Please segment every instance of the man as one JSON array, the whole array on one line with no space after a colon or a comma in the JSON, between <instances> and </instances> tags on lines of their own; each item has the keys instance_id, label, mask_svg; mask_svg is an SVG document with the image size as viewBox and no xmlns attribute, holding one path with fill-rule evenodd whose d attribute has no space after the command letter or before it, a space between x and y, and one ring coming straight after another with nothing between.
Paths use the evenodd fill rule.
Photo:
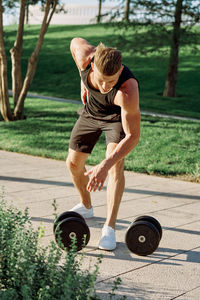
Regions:
<instances>
[{"instance_id":1,"label":"man","mask_svg":"<svg viewBox=\"0 0 200 300\"><path fill-rule=\"evenodd\" d=\"M126 66L122 65L122 61L121 52L113 48L105 47L101 42L96 48L81 38L74 38L71 42L70 49L80 74L81 78L81 96L84 106L74 127L71 134L67 164L71 174L75 186L80 194L81 203L80 203L70 210L80 213L83 217L88 218L93 217L93 210L91 202L90 192L102 189L105 180L108 174L107 195L107 215L99 245L99 249L110 250L116 249L115 229L115 225L125 183L124 176L124 157L138 144L140 133L140 119L139 100L138 83L134 76ZM91 152L102 132L105 132L106 140L106 158L100 163L87 172L85 168L85 163L88 156Z\"/></svg>"}]
</instances>

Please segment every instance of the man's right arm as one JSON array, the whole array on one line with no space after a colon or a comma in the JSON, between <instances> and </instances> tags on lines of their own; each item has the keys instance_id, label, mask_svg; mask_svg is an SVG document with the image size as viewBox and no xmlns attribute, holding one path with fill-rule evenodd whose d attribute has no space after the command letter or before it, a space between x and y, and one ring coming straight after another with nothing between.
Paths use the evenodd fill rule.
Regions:
<instances>
[{"instance_id":1,"label":"man's right arm","mask_svg":"<svg viewBox=\"0 0 200 300\"><path fill-rule=\"evenodd\" d=\"M70 50L72 54L72 56L76 64L79 71L80 76L81 75L80 72L86 68L90 62L95 53L96 49L95 47L91 45L85 40L81 38L73 38L70 45ZM84 84L81 79L81 99L84 105L85 105L87 100L89 96L88 90L86 88Z\"/></svg>"},{"instance_id":2,"label":"man's right arm","mask_svg":"<svg viewBox=\"0 0 200 300\"><path fill-rule=\"evenodd\" d=\"M85 40L81 38L73 38L70 45L70 50L72 54L74 60L76 64L79 71L84 70L90 62L95 53L96 49L95 47L91 45Z\"/></svg>"}]
</instances>

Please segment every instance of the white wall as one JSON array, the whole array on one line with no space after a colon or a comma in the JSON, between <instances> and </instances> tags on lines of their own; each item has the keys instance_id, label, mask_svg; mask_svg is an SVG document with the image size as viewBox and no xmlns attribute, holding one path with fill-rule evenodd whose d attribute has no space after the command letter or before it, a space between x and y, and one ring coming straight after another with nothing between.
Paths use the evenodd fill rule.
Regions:
<instances>
[{"instance_id":1,"label":"white wall","mask_svg":"<svg viewBox=\"0 0 200 300\"><path fill-rule=\"evenodd\" d=\"M98 13L98 6L96 5L85 5L73 4L69 4L64 6L67 13L61 12L57 14L54 14L51 21L51 24L83 24L89 24L96 23L96 19L95 19ZM43 16L43 12L41 10L39 6L30 6L29 15L29 24L41 24ZM114 8L111 6L103 6L102 9L102 14L106 13L112 10Z\"/></svg>"}]
</instances>

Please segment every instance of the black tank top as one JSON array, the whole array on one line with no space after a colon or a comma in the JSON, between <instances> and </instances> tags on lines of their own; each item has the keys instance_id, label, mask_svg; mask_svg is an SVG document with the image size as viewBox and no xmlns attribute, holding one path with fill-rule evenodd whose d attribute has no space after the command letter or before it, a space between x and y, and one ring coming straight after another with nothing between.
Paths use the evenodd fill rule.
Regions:
<instances>
[{"instance_id":1,"label":"black tank top","mask_svg":"<svg viewBox=\"0 0 200 300\"><path fill-rule=\"evenodd\" d=\"M81 77L84 84L87 89L88 89L89 93L89 101L87 100L86 104L83 109L79 110L79 114L88 114L92 117L99 120L118 121L122 120L121 119L121 107L114 104L114 99L117 92L120 88L122 84L126 81L131 78L133 78L137 80L130 70L124 64L124 67L116 85L107 93L103 94L99 91L91 88L88 84L88 76L90 72L91 68L91 63L90 63L85 70L81 71Z\"/></svg>"}]
</instances>

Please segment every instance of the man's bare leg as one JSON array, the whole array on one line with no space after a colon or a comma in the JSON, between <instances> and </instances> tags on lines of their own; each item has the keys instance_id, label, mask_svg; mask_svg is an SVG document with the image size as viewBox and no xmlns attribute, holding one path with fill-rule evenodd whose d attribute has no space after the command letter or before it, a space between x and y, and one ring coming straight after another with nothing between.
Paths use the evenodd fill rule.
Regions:
<instances>
[{"instance_id":1,"label":"man's bare leg","mask_svg":"<svg viewBox=\"0 0 200 300\"><path fill-rule=\"evenodd\" d=\"M125 185L124 170L124 160L121 160L110 169L108 174L107 195L107 216L106 220L105 225L110 226L115 229L115 225L118 213L119 208L124 190ZM108 155L114 150L117 145L113 143L108 145L107 150L107 155Z\"/></svg>"},{"instance_id":2,"label":"man's bare leg","mask_svg":"<svg viewBox=\"0 0 200 300\"><path fill-rule=\"evenodd\" d=\"M86 153L78 152L71 149L69 149L68 156L66 162L72 177L73 182L75 186L79 192L82 204L87 208L91 208L91 199L90 194L87 190L86 188L89 180L89 177L84 175L85 171L86 173L85 163L88 156L88 154Z\"/></svg>"},{"instance_id":3,"label":"man's bare leg","mask_svg":"<svg viewBox=\"0 0 200 300\"><path fill-rule=\"evenodd\" d=\"M107 194L107 214L106 221L103 228L102 229L102 233L101 238L99 242L99 248L105 250L114 250L116 247L115 229L115 225L122 196L124 189L125 182L124 175L124 160L121 160L112 167L109 171L108 175ZM114 150L117 145L113 143L108 145L106 154L107 156Z\"/></svg>"}]
</instances>

